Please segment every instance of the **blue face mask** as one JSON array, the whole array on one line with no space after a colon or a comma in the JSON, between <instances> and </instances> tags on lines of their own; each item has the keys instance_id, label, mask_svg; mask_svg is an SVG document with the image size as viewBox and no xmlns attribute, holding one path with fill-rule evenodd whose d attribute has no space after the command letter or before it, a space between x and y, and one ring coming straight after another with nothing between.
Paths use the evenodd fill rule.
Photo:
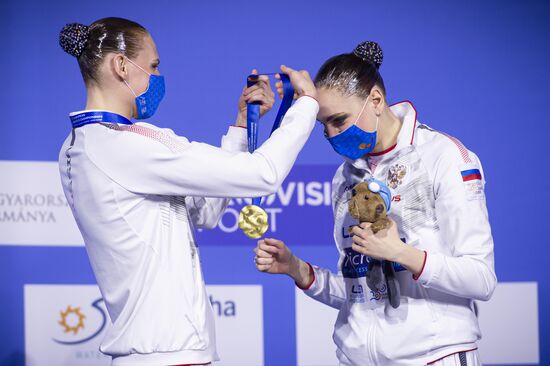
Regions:
<instances>
[{"instance_id":1,"label":"blue face mask","mask_svg":"<svg viewBox=\"0 0 550 366\"><path fill-rule=\"evenodd\" d=\"M367 98L359 115L353 125L352 125L342 132L332 137L327 137L327 139L337 153L350 159L355 160L371 152L375 148L377 132L376 131L378 127L378 116L377 118L375 131L371 132L367 132L363 130L356 125L368 102L368 98Z\"/></svg>"},{"instance_id":2,"label":"blue face mask","mask_svg":"<svg viewBox=\"0 0 550 366\"><path fill-rule=\"evenodd\" d=\"M137 115L136 119L140 120L149 118L155 113L159 105L165 94L165 85L163 76L155 75L149 73L131 60L127 58L126 59L131 63L149 75L149 83L146 91L139 95L136 94L125 80L124 81L134 95L137 109Z\"/></svg>"}]
</instances>

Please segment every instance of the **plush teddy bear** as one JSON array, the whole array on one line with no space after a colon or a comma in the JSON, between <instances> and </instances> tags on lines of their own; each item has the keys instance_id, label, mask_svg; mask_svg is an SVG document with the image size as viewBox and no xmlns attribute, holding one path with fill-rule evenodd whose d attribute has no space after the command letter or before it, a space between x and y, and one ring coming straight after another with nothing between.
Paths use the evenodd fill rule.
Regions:
<instances>
[{"instance_id":1,"label":"plush teddy bear","mask_svg":"<svg viewBox=\"0 0 550 366\"><path fill-rule=\"evenodd\" d=\"M372 178L364 182L358 183L352 190L352 195L348 207L350 215L361 223L366 222L372 223L371 228L374 234L381 230L389 228L392 222L386 217L391 205L391 193L388 187L382 182ZM389 302L393 308L397 308L400 303L400 290L399 283L396 278L393 263L389 261L382 261L370 258L367 268L366 278L368 286L373 290L379 290L384 278L385 280Z\"/></svg>"}]
</instances>

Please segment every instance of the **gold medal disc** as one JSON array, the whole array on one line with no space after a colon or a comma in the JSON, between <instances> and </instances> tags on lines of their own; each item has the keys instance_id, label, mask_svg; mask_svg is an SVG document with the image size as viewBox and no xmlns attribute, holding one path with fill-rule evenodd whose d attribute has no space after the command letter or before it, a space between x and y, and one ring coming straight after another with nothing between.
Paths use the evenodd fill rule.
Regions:
<instances>
[{"instance_id":1,"label":"gold medal disc","mask_svg":"<svg viewBox=\"0 0 550 366\"><path fill-rule=\"evenodd\" d=\"M268 216L266 212L261 207L254 205L248 205L243 207L239 215L238 224L239 228L248 236L253 239L257 239L263 236L269 227L268 220Z\"/></svg>"}]
</instances>

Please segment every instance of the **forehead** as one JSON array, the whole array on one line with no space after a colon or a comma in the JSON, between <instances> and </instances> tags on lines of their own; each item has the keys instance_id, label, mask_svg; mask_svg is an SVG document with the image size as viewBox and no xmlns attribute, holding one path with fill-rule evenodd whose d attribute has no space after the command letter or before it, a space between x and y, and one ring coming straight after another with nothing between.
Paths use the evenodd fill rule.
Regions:
<instances>
[{"instance_id":1,"label":"forehead","mask_svg":"<svg viewBox=\"0 0 550 366\"><path fill-rule=\"evenodd\" d=\"M359 100L361 99L355 96L345 95L337 89L320 88L317 93L317 98L319 102L319 107L318 120L325 121L330 116L336 113L348 113L353 111L355 106Z\"/></svg>"},{"instance_id":2,"label":"forehead","mask_svg":"<svg viewBox=\"0 0 550 366\"><path fill-rule=\"evenodd\" d=\"M147 60L151 60L157 58L158 58L158 54L155 43L149 34L147 34L143 36L142 44L141 42L142 47L139 52L137 56L137 58L142 58Z\"/></svg>"}]
</instances>

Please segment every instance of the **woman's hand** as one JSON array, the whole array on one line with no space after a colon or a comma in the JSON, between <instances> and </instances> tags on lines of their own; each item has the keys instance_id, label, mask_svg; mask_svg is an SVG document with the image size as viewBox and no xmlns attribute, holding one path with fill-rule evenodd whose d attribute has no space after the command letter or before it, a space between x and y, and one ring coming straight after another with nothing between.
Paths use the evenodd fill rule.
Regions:
<instances>
[{"instance_id":1,"label":"woman's hand","mask_svg":"<svg viewBox=\"0 0 550 366\"><path fill-rule=\"evenodd\" d=\"M266 238L266 239L258 241L257 247L253 250L256 254L254 259L256 266L259 271L274 274L285 274L293 278L299 287L305 287L312 281L312 276L310 272L309 265L294 255L292 253L285 243L279 240Z\"/></svg>"},{"instance_id":2,"label":"woman's hand","mask_svg":"<svg viewBox=\"0 0 550 366\"><path fill-rule=\"evenodd\" d=\"M372 257L381 260L386 260L399 263L406 268L416 276L421 273L424 262L425 256L424 252L417 249L406 244L400 239L396 223L390 219L391 224L389 228L382 230L375 235L370 228L371 223L362 223L358 226L354 226L352 230L353 238L352 249L364 255Z\"/></svg>"},{"instance_id":3,"label":"woman's hand","mask_svg":"<svg viewBox=\"0 0 550 366\"><path fill-rule=\"evenodd\" d=\"M371 230L372 223L361 223L360 225L352 227L353 240L352 249L360 253L377 259L395 261L401 251L404 249L405 245L400 239L395 222L390 219L390 227L375 234Z\"/></svg>"},{"instance_id":4,"label":"woman's hand","mask_svg":"<svg viewBox=\"0 0 550 366\"><path fill-rule=\"evenodd\" d=\"M244 88L239 100L239 110L237 118L236 126L241 127L247 127L247 103L256 102L260 102L260 116L262 116L272 108L274 103L274 94L271 88L268 76L263 75L258 77L258 81L253 86ZM258 74L257 70L253 70L251 74Z\"/></svg>"},{"instance_id":5,"label":"woman's hand","mask_svg":"<svg viewBox=\"0 0 550 366\"><path fill-rule=\"evenodd\" d=\"M297 71L284 65L280 68L283 73L288 75L291 83L295 91L294 99L307 95L315 99L317 94L317 92L313 82L308 72L304 70ZM283 85L281 81L275 83L278 95L282 98L284 94L283 89ZM276 78L280 80L280 75L277 73Z\"/></svg>"}]
</instances>

